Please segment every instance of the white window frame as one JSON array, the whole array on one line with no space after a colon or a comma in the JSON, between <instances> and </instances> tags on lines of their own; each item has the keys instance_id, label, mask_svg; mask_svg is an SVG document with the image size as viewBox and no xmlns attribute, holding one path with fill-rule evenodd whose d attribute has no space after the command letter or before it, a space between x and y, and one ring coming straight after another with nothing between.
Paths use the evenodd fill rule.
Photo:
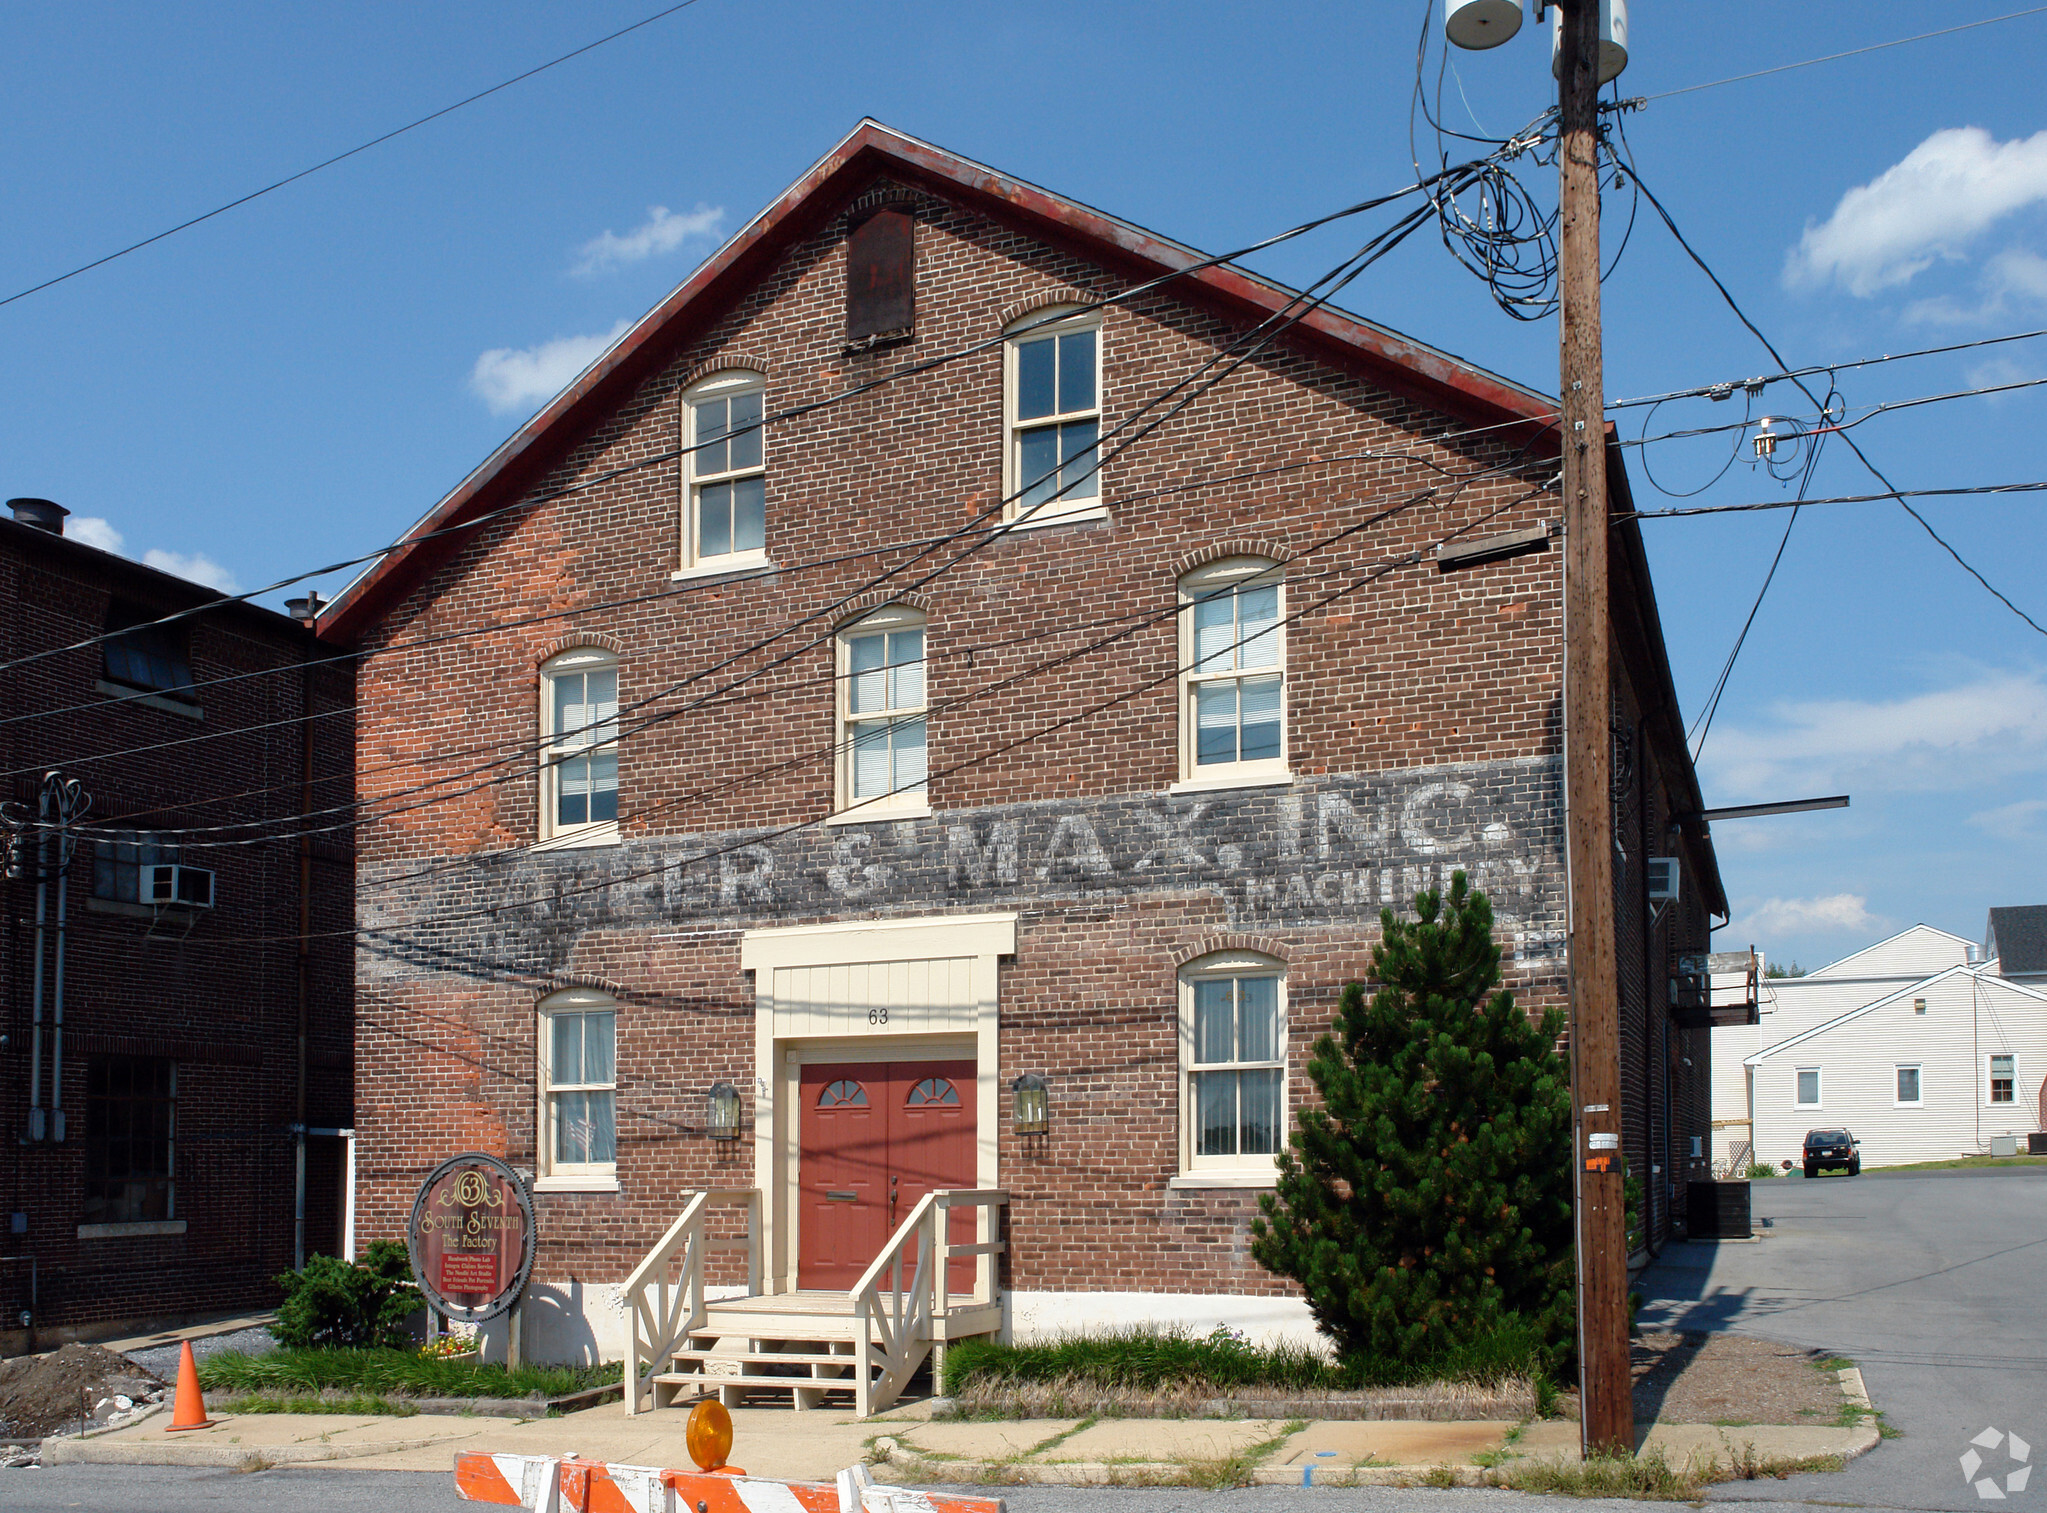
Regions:
<instances>
[{"instance_id":1,"label":"white window frame","mask_svg":"<svg viewBox=\"0 0 2047 1513\"><path fill-rule=\"evenodd\" d=\"M539 806L537 832L542 847L600 846L620 843L620 829L616 818L563 825L558 819L561 764L566 760L610 751L617 755L620 744L615 734L611 740L594 741L574 731L555 730L556 678L609 670L623 679L620 657L604 648L579 646L547 659L539 673L541 748L539 759ZM615 793L623 793L622 772Z\"/></svg>"},{"instance_id":2,"label":"white window frame","mask_svg":"<svg viewBox=\"0 0 2047 1513\"><path fill-rule=\"evenodd\" d=\"M1900 1063L1894 1065L1894 1107L1907 1108L1923 1107L1925 1103L1923 1063ZM1917 1097L1908 1100L1902 1096L1902 1075L1908 1071L1914 1074Z\"/></svg>"},{"instance_id":3,"label":"white window frame","mask_svg":"<svg viewBox=\"0 0 2047 1513\"><path fill-rule=\"evenodd\" d=\"M618 1100L617 1095L618 1040L618 1004L611 995L595 989L569 989L550 995L538 1005L536 1016L538 1106L536 1124L536 1191L617 1191ZM554 1075L554 1030L557 1017L606 1012L612 1015L612 1076L609 1082L556 1083ZM608 1091L612 1094L612 1145L614 1158L611 1162L569 1163L557 1160L557 1094Z\"/></svg>"},{"instance_id":4,"label":"white window frame","mask_svg":"<svg viewBox=\"0 0 2047 1513\"><path fill-rule=\"evenodd\" d=\"M1817 1066L1794 1067L1794 1107L1798 1109L1816 1109L1824 1107L1822 1068ZM1815 1097L1810 1103L1800 1099L1800 1079L1808 1072L1813 1074Z\"/></svg>"},{"instance_id":5,"label":"white window frame","mask_svg":"<svg viewBox=\"0 0 2047 1513\"><path fill-rule=\"evenodd\" d=\"M1178 734L1180 779L1170 790L1176 792L1286 784L1293 780L1290 764L1290 692L1287 665L1287 596L1283 565L1262 558L1230 557L1210 563L1182 576L1178 583ZM1280 752L1276 758L1202 764L1198 760L1199 732L1196 705L1202 685L1230 682L1241 683L1266 676L1278 676L1280 696ZM1235 665L1242 639L1231 643L1229 667L1203 668L1198 665L1195 605L1250 587L1270 586L1276 590L1276 628L1253 639L1273 643L1273 662L1248 668Z\"/></svg>"},{"instance_id":6,"label":"white window frame","mask_svg":"<svg viewBox=\"0 0 2047 1513\"><path fill-rule=\"evenodd\" d=\"M1102 401L1104 329L1099 310L1067 316L1074 306L1051 306L1022 317L1006 328L1003 352L1003 496L1008 502L1004 518L1018 528L1106 517L1105 486L1100 464L1103 415ZM1021 421L1017 418L1019 349L1027 343L1086 330L1094 332L1094 405ZM1022 439L1029 432L1091 420L1097 424L1095 468L1088 495L1065 494L1029 509L1021 497L1021 490L1034 479L1024 475L1021 460Z\"/></svg>"},{"instance_id":7,"label":"white window frame","mask_svg":"<svg viewBox=\"0 0 2047 1513\"><path fill-rule=\"evenodd\" d=\"M1247 1069L1277 1069L1279 1073L1278 1146L1285 1149L1290 1131L1290 1096L1288 1066L1288 964L1262 953L1236 950L1209 954L1181 967L1177 979L1179 1063L1179 1175L1172 1184L1177 1187L1272 1186L1277 1178L1277 1154L1201 1155L1196 1151L1198 1116L1195 1085L1197 1075L1204 1070ZM1276 1044L1272 1060L1202 1064L1196 1060L1195 1023L1196 984L1206 981L1261 977L1275 980Z\"/></svg>"},{"instance_id":8,"label":"white window frame","mask_svg":"<svg viewBox=\"0 0 2047 1513\"><path fill-rule=\"evenodd\" d=\"M835 812L828 823L858 823L929 815L928 780L881 796L858 796L855 791L856 737L862 727L891 726L914 720L923 721L927 774L930 749L929 633L928 616L911 606L892 604L878 609L841 628L834 639L835 685L834 701L836 744ZM855 713L852 707L854 692L852 664L853 644L858 639L915 630L923 635L922 685L924 701L916 705L891 706L881 711Z\"/></svg>"},{"instance_id":9,"label":"white window frame","mask_svg":"<svg viewBox=\"0 0 2047 1513\"><path fill-rule=\"evenodd\" d=\"M2018 1107L2017 1093L2020 1080L2016 1052L1985 1052L1983 1094L1984 1106L1989 1108ZM2007 1099L1994 1098L1995 1064L2000 1058L2011 1061L2013 1096Z\"/></svg>"},{"instance_id":10,"label":"white window frame","mask_svg":"<svg viewBox=\"0 0 2047 1513\"><path fill-rule=\"evenodd\" d=\"M760 547L706 555L701 549L701 497L704 487L757 477L765 480L768 468L766 427L760 429L760 462L737 468L716 469L705 452L699 452L698 417L701 406L713 401L726 401L750 393L760 393L765 414L765 375L751 370L733 369L712 374L690 386L682 395L684 455L682 461L682 514L679 570L672 576L683 577L740 570L767 565L765 501L763 505L763 539Z\"/></svg>"}]
</instances>

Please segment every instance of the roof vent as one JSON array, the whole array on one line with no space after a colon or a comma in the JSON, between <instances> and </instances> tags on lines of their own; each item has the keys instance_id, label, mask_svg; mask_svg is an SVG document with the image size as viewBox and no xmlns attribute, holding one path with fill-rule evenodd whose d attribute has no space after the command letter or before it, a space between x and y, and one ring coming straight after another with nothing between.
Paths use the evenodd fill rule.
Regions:
<instances>
[{"instance_id":1,"label":"roof vent","mask_svg":"<svg viewBox=\"0 0 2047 1513\"><path fill-rule=\"evenodd\" d=\"M21 497L8 500L8 506L19 523L57 535L63 535L63 520L70 512L65 507L46 499Z\"/></svg>"},{"instance_id":2,"label":"roof vent","mask_svg":"<svg viewBox=\"0 0 2047 1513\"><path fill-rule=\"evenodd\" d=\"M288 617L303 623L308 623L316 619L322 610L326 607L325 602L317 591L310 591L306 596L290 598L285 601L285 612Z\"/></svg>"}]
</instances>

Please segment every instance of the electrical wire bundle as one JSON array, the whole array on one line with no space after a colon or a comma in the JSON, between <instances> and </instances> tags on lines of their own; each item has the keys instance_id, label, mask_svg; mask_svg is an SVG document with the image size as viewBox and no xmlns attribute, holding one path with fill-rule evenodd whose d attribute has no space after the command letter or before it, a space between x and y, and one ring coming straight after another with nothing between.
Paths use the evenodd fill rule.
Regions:
<instances>
[{"instance_id":1,"label":"electrical wire bundle","mask_svg":"<svg viewBox=\"0 0 2047 1513\"><path fill-rule=\"evenodd\" d=\"M1519 321L1539 321L1558 309L1558 209L1552 195L1538 195L1519 180L1514 169L1522 160L1543 168L1555 167L1557 110L1551 106L1510 138L1460 131L1444 125L1443 95L1451 64L1448 46L1440 43L1433 97L1428 86L1428 57L1438 9L1437 0L1428 0L1418 41L1409 128L1411 161L1418 179L1433 183L1430 195L1446 250L1487 287L1501 310ZM1601 192L1633 190L1633 180L1617 160L1602 129L1599 174ZM1452 142L1479 144L1490 149L1467 180L1447 177ZM1416 116L1434 132L1435 172L1424 175ZM1610 277L1631 236L1639 196L1631 197L1626 228L1601 274ZM1617 100L1603 109L1616 112L1628 108ZM1467 98L1463 107L1478 125Z\"/></svg>"}]
</instances>

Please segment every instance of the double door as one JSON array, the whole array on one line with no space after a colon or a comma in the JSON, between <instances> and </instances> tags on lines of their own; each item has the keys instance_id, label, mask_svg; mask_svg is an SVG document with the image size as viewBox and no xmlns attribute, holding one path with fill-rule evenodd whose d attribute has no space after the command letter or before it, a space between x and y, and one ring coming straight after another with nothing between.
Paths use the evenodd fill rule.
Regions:
<instances>
[{"instance_id":1,"label":"double door","mask_svg":"<svg viewBox=\"0 0 2047 1513\"><path fill-rule=\"evenodd\" d=\"M798 1287L839 1291L853 1287L924 1195L936 1189L976 1187L975 1064L970 1059L803 1064L799 1081ZM970 1257L951 1264L948 1290L965 1292L973 1287L974 1261ZM948 1234L952 1243L974 1243L971 1210L954 1214Z\"/></svg>"}]
</instances>

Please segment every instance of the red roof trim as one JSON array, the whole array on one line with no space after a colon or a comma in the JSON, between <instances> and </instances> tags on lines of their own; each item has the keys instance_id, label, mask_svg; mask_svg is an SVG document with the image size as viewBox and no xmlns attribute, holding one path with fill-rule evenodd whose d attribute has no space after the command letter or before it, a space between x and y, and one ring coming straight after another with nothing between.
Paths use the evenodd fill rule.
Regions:
<instances>
[{"instance_id":1,"label":"red roof trim","mask_svg":"<svg viewBox=\"0 0 2047 1513\"><path fill-rule=\"evenodd\" d=\"M1064 242L1092 259L1124 264L1144 278L1191 266L1203 255L1123 221L869 121L863 122L625 334L569 387L507 440L407 533L406 540L353 582L318 620L321 636L351 643L467 539L458 533L416 541L516 501L674 352L729 307L730 302L784 246L810 233L838 208L844 183L887 170L968 201L1039 236ZM1288 336L1397 393L1483 424L1512 422L1502 435L1521 441L1537 437L1555 408L1549 398L1377 325L1325 307L1300 322ZM1233 267L1210 267L1171 287L1180 296L1259 319L1283 306L1294 292Z\"/></svg>"}]
</instances>

